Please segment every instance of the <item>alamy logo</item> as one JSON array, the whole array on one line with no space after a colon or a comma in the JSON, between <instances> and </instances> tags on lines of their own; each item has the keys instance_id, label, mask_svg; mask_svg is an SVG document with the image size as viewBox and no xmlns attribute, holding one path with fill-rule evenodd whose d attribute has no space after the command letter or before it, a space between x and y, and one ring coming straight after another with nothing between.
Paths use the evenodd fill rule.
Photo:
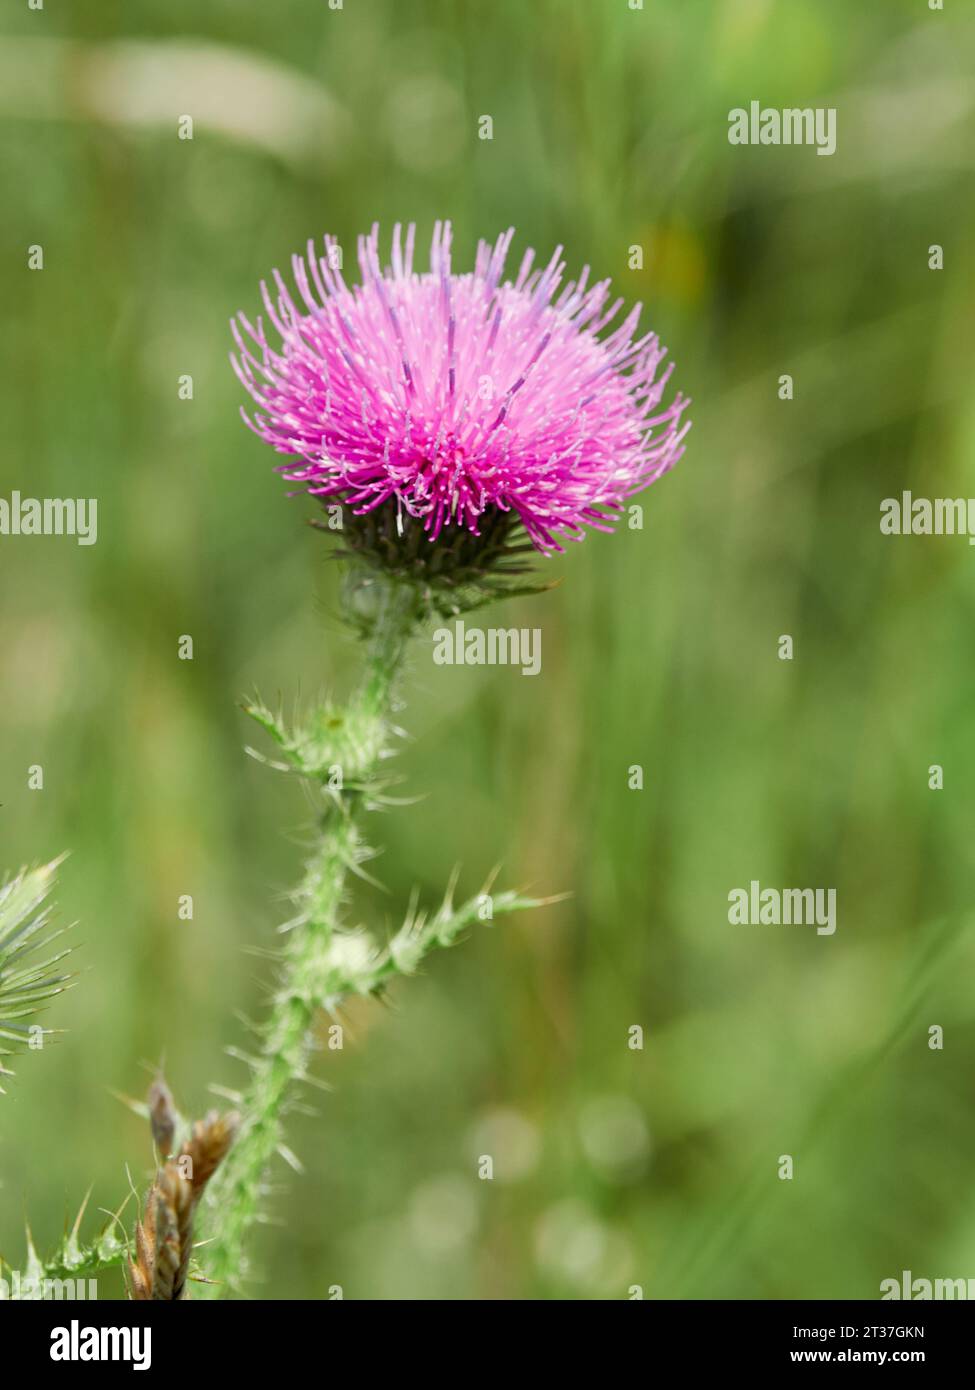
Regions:
<instances>
[{"instance_id":1,"label":"alamy logo","mask_svg":"<svg viewBox=\"0 0 975 1390\"><path fill-rule=\"evenodd\" d=\"M967 535L970 544L975 544L975 499L916 498L907 490L899 498L886 498L881 503L880 531L885 535Z\"/></svg>"},{"instance_id":2,"label":"alamy logo","mask_svg":"<svg viewBox=\"0 0 975 1390\"><path fill-rule=\"evenodd\" d=\"M24 498L19 491L13 491L9 499L0 497L0 536L68 535L76 537L79 545L94 545L97 540L97 499L49 498Z\"/></svg>"},{"instance_id":3,"label":"alamy logo","mask_svg":"<svg viewBox=\"0 0 975 1390\"><path fill-rule=\"evenodd\" d=\"M56 1279L24 1275L18 1270L9 1271L9 1278L0 1277L0 1301L37 1301L46 1300L61 1301L97 1301L97 1279Z\"/></svg>"},{"instance_id":4,"label":"alamy logo","mask_svg":"<svg viewBox=\"0 0 975 1390\"><path fill-rule=\"evenodd\" d=\"M537 676L541 668L541 629L466 628L463 620L458 620L452 628L439 628L433 634L433 661L439 665L496 665L501 664L521 666L523 675Z\"/></svg>"},{"instance_id":5,"label":"alamy logo","mask_svg":"<svg viewBox=\"0 0 975 1390\"><path fill-rule=\"evenodd\" d=\"M893 1277L882 1280L880 1285L882 1301L903 1299L916 1301L969 1300L975 1299L975 1279L938 1279L914 1278L910 1270L904 1270L898 1279Z\"/></svg>"},{"instance_id":6,"label":"alamy logo","mask_svg":"<svg viewBox=\"0 0 975 1390\"><path fill-rule=\"evenodd\" d=\"M728 895L729 904L728 919L732 925L815 925L819 935L832 935L836 929L836 889L789 889L761 888L760 882L752 880L748 889L740 888L732 889Z\"/></svg>"},{"instance_id":7,"label":"alamy logo","mask_svg":"<svg viewBox=\"0 0 975 1390\"><path fill-rule=\"evenodd\" d=\"M836 108L762 108L760 101L752 100L748 109L736 108L728 113L729 128L728 139L730 144L773 145L816 145L817 155L832 155L836 149Z\"/></svg>"},{"instance_id":8,"label":"alamy logo","mask_svg":"<svg viewBox=\"0 0 975 1390\"><path fill-rule=\"evenodd\" d=\"M135 1371L148 1370L151 1365L151 1327L110 1327L80 1326L78 1320L72 1320L69 1326L54 1327L51 1332L50 1360L55 1361L91 1362L130 1361Z\"/></svg>"}]
</instances>

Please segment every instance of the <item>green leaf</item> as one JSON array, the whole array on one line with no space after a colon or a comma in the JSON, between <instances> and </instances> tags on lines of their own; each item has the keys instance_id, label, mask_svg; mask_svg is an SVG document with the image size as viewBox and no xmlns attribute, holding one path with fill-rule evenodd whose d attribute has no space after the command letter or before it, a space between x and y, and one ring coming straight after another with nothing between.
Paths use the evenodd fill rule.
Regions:
<instances>
[{"instance_id":1,"label":"green leaf","mask_svg":"<svg viewBox=\"0 0 975 1390\"><path fill-rule=\"evenodd\" d=\"M61 859L34 869L24 869L0 886L0 1058L7 1056L52 1031L25 1022L35 1016L56 996L72 985L72 977L57 968L71 951L64 946L48 953L47 948L63 935L65 928L52 928L50 898ZM13 1074L0 1062L0 1077Z\"/></svg>"}]
</instances>

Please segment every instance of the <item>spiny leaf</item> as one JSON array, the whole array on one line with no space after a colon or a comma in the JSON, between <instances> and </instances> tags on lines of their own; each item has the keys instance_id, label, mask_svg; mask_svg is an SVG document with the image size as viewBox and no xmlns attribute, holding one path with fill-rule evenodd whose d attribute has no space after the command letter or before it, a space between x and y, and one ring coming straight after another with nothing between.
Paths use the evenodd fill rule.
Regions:
<instances>
[{"instance_id":1,"label":"spiny leaf","mask_svg":"<svg viewBox=\"0 0 975 1390\"><path fill-rule=\"evenodd\" d=\"M0 1057L8 1056L38 1036L48 1036L52 1030L44 1029L38 1034L38 1025L28 1025L23 1021L34 1016L58 994L71 986L73 978L57 969L71 950L64 947L41 957L41 953L63 934L63 929L51 929L50 895L56 878L56 871L62 859L31 870L24 869L0 886ZM0 1062L0 1075L12 1075Z\"/></svg>"}]
</instances>

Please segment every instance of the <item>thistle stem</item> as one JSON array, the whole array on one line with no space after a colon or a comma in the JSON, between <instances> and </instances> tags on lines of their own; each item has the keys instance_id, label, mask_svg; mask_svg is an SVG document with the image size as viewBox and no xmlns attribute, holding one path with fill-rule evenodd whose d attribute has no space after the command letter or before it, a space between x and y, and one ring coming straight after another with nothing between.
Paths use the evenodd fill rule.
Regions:
<instances>
[{"instance_id":1,"label":"thistle stem","mask_svg":"<svg viewBox=\"0 0 975 1390\"><path fill-rule=\"evenodd\" d=\"M286 926L278 980L246 1092L238 1098L240 1121L236 1140L209 1183L200 1213L205 1236L203 1297L215 1297L240 1285L246 1275L246 1246L252 1224L259 1218L266 1174L277 1152L297 1168L298 1162L283 1143L283 1124L296 1089L305 1080L318 1011L333 1011L348 996L378 996L394 978L412 975L432 951L452 947L471 925L559 900L530 898L512 890L495 892L493 872L475 897L454 906L457 871L452 874L440 906L433 912L421 910L414 895L399 930L381 947L365 930L342 923L346 879L369 854L360 826L364 811L382 801L385 781L378 768L389 749L394 688L410 638L428 609L424 595L407 582L375 578L349 586L349 606L366 638L366 664L362 680L345 708L323 704L301 728L291 729L259 702L246 709L276 744L282 759L270 765L302 777L322 800L316 836L301 883L293 896L297 912ZM78 1243L84 1204L72 1229L49 1260L41 1261L29 1240L28 1273L32 1280L93 1273L123 1262L127 1250L117 1233L120 1211L89 1246Z\"/></svg>"},{"instance_id":2,"label":"thistle stem","mask_svg":"<svg viewBox=\"0 0 975 1390\"><path fill-rule=\"evenodd\" d=\"M393 688L419 614L412 587L375 579L366 597L371 609L367 624L366 668L361 682L347 708L324 721L336 728L336 747L351 751L338 793L330 784L319 820L317 840L295 898L299 913L288 926L278 987L262 1035L262 1048L252 1063L252 1078L241 1102L242 1126L237 1141L211 1184L208 1205L210 1238L205 1253L206 1277L218 1282L214 1290L239 1282L245 1270L245 1246L250 1228L258 1217L265 1175L277 1151L291 1157L282 1147L282 1121L295 1085L305 1078L316 1016L323 1006L334 1007L343 991L341 912L348 873L363 856L364 847L359 826L364 802L363 791L385 751ZM312 780L322 784L324 755Z\"/></svg>"}]
</instances>

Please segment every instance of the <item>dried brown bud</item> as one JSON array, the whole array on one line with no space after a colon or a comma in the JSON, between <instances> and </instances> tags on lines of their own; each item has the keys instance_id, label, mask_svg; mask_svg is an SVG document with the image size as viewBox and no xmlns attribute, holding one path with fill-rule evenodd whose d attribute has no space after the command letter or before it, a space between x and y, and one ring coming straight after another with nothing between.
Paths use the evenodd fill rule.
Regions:
<instances>
[{"instance_id":1,"label":"dried brown bud","mask_svg":"<svg viewBox=\"0 0 975 1390\"><path fill-rule=\"evenodd\" d=\"M177 1118L172 1095L161 1075L150 1086L148 1097L149 1116L153 1140L158 1150L162 1155L167 1156L172 1150L175 1134Z\"/></svg>"},{"instance_id":2,"label":"dried brown bud","mask_svg":"<svg viewBox=\"0 0 975 1390\"><path fill-rule=\"evenodd\" d=\"M236 1113L220 1114L214 1110L194 1125L191 1137L185 1142L178 1155L168 1158L158 1170L147 1198L144 1219L135 1226L135 1259L129 1262L129 1287L132 1300L176 1301L184 1297L193 1245L193 1215L202 1190L229 1150L240 1123ZM149 1106L154 1142L165 1155L171 1151L176 1125L176 1113L170 1092L160 1077L149 1091Z\"/></svg>"}]
</instances>

